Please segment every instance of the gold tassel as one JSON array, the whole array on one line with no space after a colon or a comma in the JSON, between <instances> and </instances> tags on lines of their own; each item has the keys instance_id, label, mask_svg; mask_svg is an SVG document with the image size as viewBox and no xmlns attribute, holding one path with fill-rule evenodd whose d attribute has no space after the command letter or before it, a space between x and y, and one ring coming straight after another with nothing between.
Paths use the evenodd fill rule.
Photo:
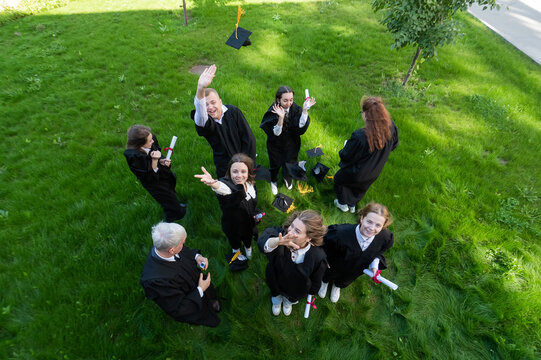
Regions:
<instances>
[{"instance_id":1,"label":"gold tassel","mask_svg":"<svg viewBox=\"0 0 541 360\"><path fill-rule=\"evenodd\" d=\"M241 253L240 248L233 256L230 262L228 263L230 264L235 260L236 260Z\"/></svg>"}]
</instances>

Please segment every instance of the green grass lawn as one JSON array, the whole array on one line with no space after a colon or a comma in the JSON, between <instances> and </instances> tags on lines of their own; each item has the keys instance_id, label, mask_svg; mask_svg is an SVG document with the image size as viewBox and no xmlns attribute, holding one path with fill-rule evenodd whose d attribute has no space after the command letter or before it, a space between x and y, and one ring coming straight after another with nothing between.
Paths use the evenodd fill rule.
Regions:
<instances>
[{"instance_id":1,"label":"green grass lawn","mask_svg":"<svg viewBox=\"0 0 541 360\"><path fill-rule=\"evenodd\" d=\"M252 30L252 46L238 51L224 45L236 22L237 4L194 7L191 2L189 25L184 28L181 2L158 0L76 0L63 7L7 22L0 29L0 128L5 150L0 153L0 359L532 359L541 357L541 248L540 244L541 126L541 68L470 16L460 15L466 36L439 52L439 60L422 64L406 90L398 86L415 50L390 51L391 39L366 0L246 2L240 26ZM303 305L296 305L290 318L272 316L269 290L264 282L265 256L256 251L248 271L230 274L222 254L230 248L219 226L220 212L214 194L192 176L203 166L213 170L211 148L196 132L190 117L198 76L188 72L193 65L215 63L219 69L213 84L225 102L241 107L256 136L259 162L268 167L264 133L258 126L278 87L287 83L301 98L306 87L318 102L310 112L312 123L303 138L302 151L321 144L325 154L320 160L336 171L342 142L361 124L359 101L363 95L382 95L399 130L400 143L362 203L373 200L386 204L394 216L395 245L388 253L389 268L383 275L400 285L396 292L362 277L344 291L338 304L318 299L309 319L303 319ZM151 244L150 227L162 218L161 209L130 173L123 156L127 128L135 123L149 125L165 147L174 134L179 137L171 165L178 178L177 191L190 207L183 224L188 232L187 246L201 249L209 258L212 277L223 300L222 324L215 329L176 323L145 297L138 279ZM329 179L321 184L309 179L314 192L305 195L280 187L300 209L312 208L321 211L327 224L355 222L354 216L332 207L334 195ZM286 216L271 207L272 195L268 184L258 183L259 206L268 213L259 229L280 224Z\"/></svg>"}]
</instances>

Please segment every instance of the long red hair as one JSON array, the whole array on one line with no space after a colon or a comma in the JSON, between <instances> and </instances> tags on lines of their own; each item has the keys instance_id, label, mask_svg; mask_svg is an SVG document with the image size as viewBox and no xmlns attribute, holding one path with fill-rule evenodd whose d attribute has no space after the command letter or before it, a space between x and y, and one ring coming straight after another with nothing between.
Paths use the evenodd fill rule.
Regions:
<instances>
[{"instance_id":1,"label":"long red hair","mask_svg":"<svg viewBox=\"0 0 541 360\"><path fill-rule=\"evenodd\" d=\"M377 97L368 97L361 101L362 113L363 111L366 126L365 127L365 133L369 147L370 153L376 149L379 150L383 149L387 142L391 137L390 125L391 123L390 115L386 109L381 98Z\"/></svg>"}]
</instances>

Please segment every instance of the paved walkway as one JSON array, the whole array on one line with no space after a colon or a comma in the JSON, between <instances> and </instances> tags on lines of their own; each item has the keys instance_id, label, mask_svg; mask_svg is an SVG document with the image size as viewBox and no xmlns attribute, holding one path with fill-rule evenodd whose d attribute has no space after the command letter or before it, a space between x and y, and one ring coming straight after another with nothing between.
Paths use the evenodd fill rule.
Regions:
<instances>
[{"instance_id":1,"label":"paved walkway","mask_svg":"<svg viewBox=\"0 0 541 360\"><path fill-rule=\"evenodd\" d=\"M481 21L487 26L505 39L536 62L541 65L541 0L496 0L501 5L500 10L482 10L482 7L477 5L473 6L469 9L470 13Z\"/></svg>"}]
</instances>

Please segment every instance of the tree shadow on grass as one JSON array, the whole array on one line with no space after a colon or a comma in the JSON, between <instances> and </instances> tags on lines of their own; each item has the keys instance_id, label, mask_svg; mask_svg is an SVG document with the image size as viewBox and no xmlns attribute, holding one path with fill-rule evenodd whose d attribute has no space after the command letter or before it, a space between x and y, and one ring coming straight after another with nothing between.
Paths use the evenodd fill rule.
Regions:
<instances>
[{"instance_id":1,"label":"tree shadow on grass","mask_svg":"<svg viewBox=\"0 0 541 360\"><path fill-rule=\"evenodd\" d=\"M293 87L300 99L306 87L319 102L311 112L313 123L303 139L303 150L323 142L329 164L337 164L337 151L359 124L358 105L361 95L379 92L382 77L394 74L396 68L407 62L405 55L391 52L380 36L388 39L372 16L361 17L348 2L330 10L317 3L283 3L276 6L248 5L240 25L253 31L251 47L234 50L223 44L232 30L237 9L232 5L207 13L196 9L189 27L184 27L178 11L144 11L80 14L67 16L41 15L6 25L0 37L5 50L0 56L7 76L0 78L1 126L9 130L5 144L15 162L0 154L0 158L9 168L0 178L13 191L2 195L11 206L7 234L15 237L20 226L30 238L41 232L42 237L30 255L14 243L8 244L5 253L21 256L20 262L11 262L21 274L32 264L37 270L21 278L22 284L5 290L11 304L34 303L45 307L31 310L38 320L28 320L22 330L17 316L9 319L8 329L21 332L12 342L44 356L63 351L67 357L87 356L150 357L157 351L175 356L179 342L189 358L222 355L233 344L232 354L244 356L256 345L262 359L279 356L304 357L298 350L315 355L318 350L330 357L349 341L360 344L347 350L352 354L361 353L371 357L393 357L392 349L408 350L408 345L395 344L394 329L401 333L413 330L420 333L413 342L423 354L431 354L426 345L433 341L416 319L412 325L405 296L391 303L402 309L386 331L377 325L367 303L358 311L356 293L345 294L343 305L303 320L301 303L290 318L274 318L270 312L269 294L263 282L266 258L257 252L248 272L238 276L229 273L222 260L225 243L218 224L219 210L213 194L192 177L202 165L213 167L209 145L196 135L190 118L197 77L187 71L196 63L217 63L219 70L213 84L225 101L243 109L256 137L261 161L266 165L265 135L258 129L260 118L273 100L275 90L284 83ZM159 210L129 172L122 156L126 128L136 123L149 124L165 145L172 134L180 135L172 167L179 177L179 191L190 203L189 215L183 223L188 230L190 247L200 247L215 266L216 279L224 288L226 312L221 328L213 330L174 323L153 307L141 306L142 293L136 280L150 246L149 228L160 218ZM425 131L416 131L414 114L395 119L405 137L369 195L395 208L398 215L429 213L440 198L434 194L444 188L446 177L454 147L438 147L435 156L427 150L443 138L428 121L420 125ZM409 259L417 260L433 271L440 268L436 258L448 249L449 224L436 216L430 219L441 234L433 238L407 237L390 252L390 258L407 249L409 258L396 267L405 292L414 288L417 277L401 275L413 267ZM326 208L332 201L329 181L309 199L298 203L319 208L334 221L355 221ZM278 225L286 215L273 213L264 225ZM315 339L334 330L334 338L321 346ZM24 298L24 286L44 289ZM45 277L51 264L62 267L59 272ZM384 333L380 344L370 335L373 331ZM392 307L389 299L377 309L388 312ZM432 198L425 199L423 192L432 185ZM148 320L153 326L152 332L140 325ZM133 347L133 339L142 339L143 347ZM269 189L260 192L261 198L270 199ZM41 332L46 322L53 335ZM321 332L315 320L327 323ZM88 282L80 290L77 278ZM81 334L90 337L89 342L80 342ZM47 255L47 261L37 258L35 254ZM23 36L11 35L16 27ZM395 195L394 189L408 190ZM406 105L395 114L404 114ZM71 259L75 247L77 259Z\"/></svg>"}]
</instances>

